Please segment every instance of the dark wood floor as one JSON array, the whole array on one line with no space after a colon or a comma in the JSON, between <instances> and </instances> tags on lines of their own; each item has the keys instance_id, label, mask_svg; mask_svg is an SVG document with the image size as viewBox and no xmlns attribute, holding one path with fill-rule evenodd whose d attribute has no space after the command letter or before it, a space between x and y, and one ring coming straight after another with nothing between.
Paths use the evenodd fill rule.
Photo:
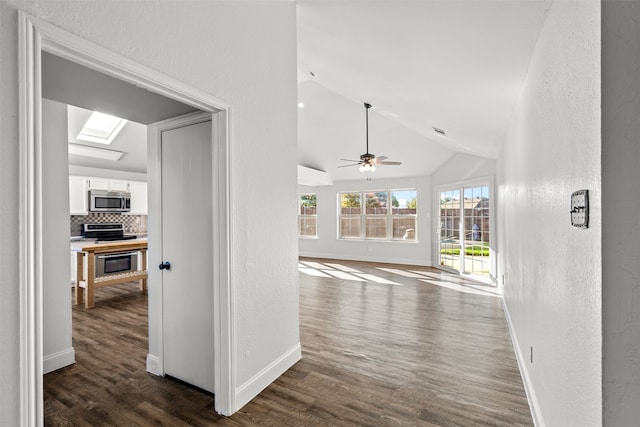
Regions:
<instances>
[{"instance_id":1,"label":"dark wood floor","mask_svg":"<svg viewBox=\"0 0 640 427\"><path fill-rule=\"evenodd\" d=\"M126 284L98 289L95 309L73 308L73 344L76 351L76 364L44 376L45 425L153 425L306 426L347 425L502 426L533 425L500 302L493 290L429 268L311 259L300 259L300 309L302 360L237 413L227 418L215 415L212 396L174 381L145 373L147 334L146 294L137 290L137 284Z\"/></svg>"}]
</instances>

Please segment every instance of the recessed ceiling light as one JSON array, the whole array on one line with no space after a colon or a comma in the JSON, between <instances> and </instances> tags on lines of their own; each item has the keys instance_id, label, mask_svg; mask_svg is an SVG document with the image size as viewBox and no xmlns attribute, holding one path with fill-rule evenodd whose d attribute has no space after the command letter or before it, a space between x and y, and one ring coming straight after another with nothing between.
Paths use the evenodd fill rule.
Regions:
<instances>
[{"instance_id":1,"label":"recessed ceiling light","mask_svg":"<svg viewBox=\"0 0 640 427\"><path fill-rule=\"evenodd\" d=\"M303 102L299 102L298 105L299 108L304 108L304 104Z\"/></svg>"},{"instance_id":2,"label":"recessed ceiling light","mask_svg":"<svg viewBox=\"0 0 640 427\"><path fill-rule=\"evenodd\" d=\"M68 147L69 154L95 158L107 160L116 161L120 159L124 153L119 151L105 149L93 147L86 146L77 144L69 144Z\"/></svg>"},{"instance_id":3,"label":"recessed ceiling light","mask_svg":"<svg viewBox=\"0 0 640 427\"><path fill-rule=\"evenodd\" d=\"M104 144L110 144L127 122L126 120L99 112L93 112L78 135L76 139Z\"/></svg>"},{"instance_id":4,"label":"recessed ceiling light","mask_svg":"<svg viewBox=\"0 0 640 427\"><path fill-rule=\"evenodd\" d=\"M444 130L440 128L434 127L433 126L434 131L442 136L445 136L446 135Z\"/></svg>"}]
</instances>

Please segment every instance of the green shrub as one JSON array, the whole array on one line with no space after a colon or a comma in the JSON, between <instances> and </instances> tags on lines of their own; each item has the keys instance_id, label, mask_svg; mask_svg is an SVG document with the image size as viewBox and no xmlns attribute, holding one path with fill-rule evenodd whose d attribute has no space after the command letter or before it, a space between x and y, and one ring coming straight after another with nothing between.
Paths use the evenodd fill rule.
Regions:
<instances>
[{"instance_id":1,"label":"green shrub","mask_svg":"<svg viewBox=\"0 0 640 427\"><path fill-rule=\"evenodd\" d=\"M489 247L482 245L484 246L470 246L465 248L465 254L471 256L489 256ZM441 254L452 255L460 255L460 248L448 248L441 250Z\"/></svg>"}]
</instances>

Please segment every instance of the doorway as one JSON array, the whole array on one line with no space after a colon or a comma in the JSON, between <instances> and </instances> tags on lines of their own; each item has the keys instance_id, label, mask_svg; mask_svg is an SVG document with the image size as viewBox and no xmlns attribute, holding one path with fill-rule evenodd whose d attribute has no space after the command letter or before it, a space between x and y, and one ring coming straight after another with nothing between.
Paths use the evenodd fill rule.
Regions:
<instances>
[{"instance_id":1,"label":"doorway","mask_svg":"<svg viewBox=\"0 0 640 427\"><path fill-rule=\"evenodd\" d=\"M233 413L233 393L235 386L232 371L233 352L230 305L231 285L227 266L230 255L230 246L228 233L229 167L229 136L228 131L229 105L207 94L71 34L46 22L19 11L20 127L20 181L25 184L20 187L21 235L24 239L20 252L21 330L25 332L20 345L21 358L25 361L20 370L21 425L38 425L43 423L42 361L42 328L43 254L40 250L43 240L42 219L44 215L41 189L43 185L42 162L42 134L41 127L42 105L41 90L43 77L40 65L43 51L152 92L189 105L197 109L211 113L218 125L216 134L211 137L216 153L216 163L218 182L213 191L215 207L211 220L216 239L213 264L217 272L213 279L214 304L213 311L217 322L213 332L215 344L215 372L224 374L215 376L215 411L225 415ZM161 344L161 308L155 307L152 312L150 299L150 324L149 355L157 354ZM155 373L163 373L161 358L156 366L147 359L147 369ZM150 259L151 266L158 260Z\"/></svg>"},{"instance_id":2,"label":"doorway","mask_svg":"<svg viewBox=\"0 0 640 427\"><path fill-rule=\"evenodd\" d=\"M464 185L453 185L442 188L438 191L439 211L439 217L438 264L441 268L472 276L485 281L491 280L493 260L491 247L492 241L492 217L491 182L477 182Z\"/></svg>"}]
</instances>

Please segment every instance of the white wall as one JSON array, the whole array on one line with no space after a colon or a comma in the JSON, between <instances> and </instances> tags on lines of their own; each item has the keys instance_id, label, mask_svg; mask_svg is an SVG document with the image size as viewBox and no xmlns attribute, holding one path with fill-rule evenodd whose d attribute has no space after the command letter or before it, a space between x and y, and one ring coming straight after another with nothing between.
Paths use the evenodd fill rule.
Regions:
<instances>
[{"instance_id":1,"label":"white wall","mask_svg":"<svg viewBox=\"0 0 640 427\"><path fill-rule=\"evenodd\" d=\"M499 240L500 268L505 275L504 298L512 324L517 353L537 424L552 426L600 426L602 416L601 367L601 243L600 114L600 1L556 1L550 8L530 65L520 100L514 112L498 165ZM571 192L588 188L590 195L590 226L587 230L571 228L569 210ZM533 364L529 361L533 346Z\"/></svg>"},{"instance_id":2,"label":"white wall","mask_svg":"<svg viewBox=\"0 0 640 427\"><path fill-rule=\"evenodd\" d=\"M284 355L299 355L299 341L296 233L296 49L295 4L287 1L267 2L138 1L134 2L36 2L16 0L3 0L0 5L0 88L2 95L0 110L0 196L4 202L0 206L0 319L2 333L0 340L0 425L18 425L19 305L17 244L20 240L18 202L18 130L17 9L21 9L79 36L226 101L232 105L231 130L231 195L232 241L231 280L235 290L234 312L236 370L233 374L239 389Z\"/></svg>"},{"instance_id":3,"label":"white wall","mask_svg":"<svg viewBox=\"0 0 640 427\"><path fill-rule=\"evenodd\" d=\"M332 186L314 187L298 186L298 193L317 193L317 223L318 239L298 238L299 255L312 257L342 259L383 262L416 265L431 265L431 181L429 176L404 179L376 179L374 173L371 181L366 181L363 174L362 179L355 181L341 181ZM338 192L370 190L401 189L415 188L417 192L418 213L416 242L397 241L360 241L338 240L337 233Z\"/></svg>"},{"instance_id":4,"label":"white wall","mask_svg":"<svg viewBox=\"0 0 640 427\"><path fill-rule=\"evenodd\" d=\"M496 160L463 153L457 153L439 168L432 176L432 183L434 188L446 184L455 183L483 177L494 176L496 173Z\"/></svg>"},{"instance_id":5,"label":"white wall","mask_svg":"<svg viewBox=\"0 0 640 427\"><path fill-rule=\"evenodd\" d=\"M43 269L43 372L45 373L58 369L74 362L75 356L72 346L70 267L69 224L69 196L68 192L69 184L66 166L68 161L67 138L67 110L66 105L44 99L42 124L43 134L43 171L43 202L45 206L56 207L61 206L65 209L46 209L43 221L43 253L45 253Z\"/></svg>"},{"instance_id":6,"label":"white wall","mask_svg":"<svg viewBox=\"0 0 640 427\"><path fill-rule=\"evenodd\" d=\"M637 425L640 418L640 296L638 285L640 274L640 224L638 220L640 209L640 169L638 165L640 158L640 1L607 0L602 3L602 206L603 312L603 426L624 426Z\"/></svg>"}]
</instances>

